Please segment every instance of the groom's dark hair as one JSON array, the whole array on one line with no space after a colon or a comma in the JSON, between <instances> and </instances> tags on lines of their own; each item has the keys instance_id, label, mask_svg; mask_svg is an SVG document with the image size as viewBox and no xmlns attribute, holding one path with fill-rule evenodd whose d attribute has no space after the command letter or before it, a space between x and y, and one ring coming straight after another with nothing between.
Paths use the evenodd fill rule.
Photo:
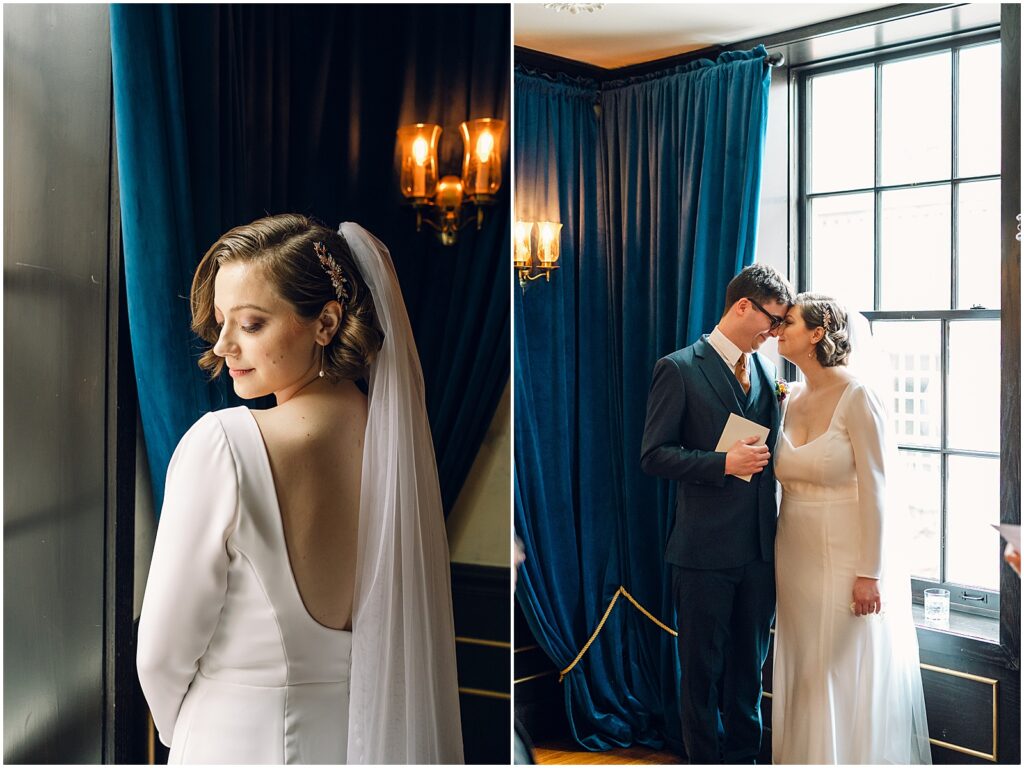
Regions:
<instances>
[{"instance_id":1,"label":"groom's dark hair","mask_svg":"<svg viewBox=\"0 0 1024 768\"><path fill-rule=\"evenodd\" d=\"M774 268L768 265L755 263L742 270L727 284L723 317L739 299L749 298L761 304L777 301L789 305L794 303L795 293L788 280Z\"/></svg>"}]
</instances>

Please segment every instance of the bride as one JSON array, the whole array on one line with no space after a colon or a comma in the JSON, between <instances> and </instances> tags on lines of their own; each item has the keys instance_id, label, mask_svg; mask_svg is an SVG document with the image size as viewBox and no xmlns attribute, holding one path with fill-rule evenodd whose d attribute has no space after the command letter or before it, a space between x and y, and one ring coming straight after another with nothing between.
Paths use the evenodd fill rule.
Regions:
<instances>
[{"instance_id":1,"label":"bride","mask_svg":"<svg viewBox=\"0 0 1024 768\"><path fill-rule=\"evenodd\" d=\"M301 215L279 215L231 229L210 248L198 266L190 293L194 331L212 345L199 364L216 377L227 367L237 394L246 400L274 393L278 405L262 412L240 407L207 413L182 438L172 458L138 633L138 674L162 742L170 747L171 763L460 763L462 752L447 544L419 360L397 279L387 248L359 225L345 222L336 233Z\"/></svg>"},{"instance_id":2,"label":"bride","mask_svg":"<svg viewBox=\"0 0 1024 768\"><path fill-rule=\"evenodd\" d=\"M783 424L775 455L776 474L783 488L776 543L777 608L772 705L773 762L811 764L931 764L915 627L911 612L910 578L897 552L904 507L897 501L895 446L883 403L866 378L852 373L847 362L861 353L851 341L847 313L834 299L818 294L799 294L778 336L779 354L799 367L806 382L794 384L783 406Z\"/></svg>"}]
</instances>

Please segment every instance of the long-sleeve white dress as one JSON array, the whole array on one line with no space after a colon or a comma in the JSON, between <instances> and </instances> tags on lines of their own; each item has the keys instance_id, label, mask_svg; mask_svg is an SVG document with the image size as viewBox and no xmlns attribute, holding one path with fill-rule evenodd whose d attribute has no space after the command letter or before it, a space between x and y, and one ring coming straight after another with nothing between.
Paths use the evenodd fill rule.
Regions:
<instances>
[{"instance_id":1,"label":"long-sleeve white dress","mask_svg":"<svg viewBox=\"0 0 1024 768\"><path fill-rule=\"evenodd\" d=\"M320 625L306 610L291 570L270 465L258 426L249 409L238 407L205 414L182 438L170 462L163 507L139 625L137 662L140 680L162 742L170 748L170 763L344 763L346 759L352 634Z\"/></svg>"},{"instance_id":2,"label":"long-sleeve white dress","mask_svg":"<svg viewBox=\"0 0 1024 768\"><path fill-rule=\"evenodd\" d=\"M793 447L785 430L785 402L781 434L775 449L775 471L783 489L776 543L777 608L772 701L773 762L779 764L918 764L931 762L916 633L911 611L910 579L892 543L900 538L902 512L896 488L886 480L894 471L895 450L887 435L885 410L877 395L861 382L854 379L841 396L826 433L804 445ZM878 578L884 613L858 617L851 612L853 582L858 576ZM790 397L800 394L796 384Z\"/></svg>"}]
</instances>

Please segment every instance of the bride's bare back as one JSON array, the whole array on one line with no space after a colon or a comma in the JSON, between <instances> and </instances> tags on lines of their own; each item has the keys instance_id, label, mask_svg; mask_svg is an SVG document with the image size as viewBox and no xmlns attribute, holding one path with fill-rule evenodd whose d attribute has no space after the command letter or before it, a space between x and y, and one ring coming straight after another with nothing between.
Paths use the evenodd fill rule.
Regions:
<instances>
[{"instance_id":1,"label":"bride's bare back","mask_svg":"<svg viewBox=\"0 0 1024 768\"><path fill-rule=\"evenodd\" d=\"M306 609L318 623L334 629L350 629L354 588L361 470L367 414L367 399L351 381L344 381L326 391L295 397L272 409L253 412L265 442L277 495L292 573Z\"/></svg>"}]
</instances>

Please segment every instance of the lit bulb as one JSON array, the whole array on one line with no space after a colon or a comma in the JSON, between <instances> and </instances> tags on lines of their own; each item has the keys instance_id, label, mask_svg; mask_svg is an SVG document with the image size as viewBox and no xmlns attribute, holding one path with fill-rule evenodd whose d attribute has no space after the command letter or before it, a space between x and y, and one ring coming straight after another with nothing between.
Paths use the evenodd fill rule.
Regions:
<instances>
[{"instance_id":1,"label":"lit bulb","mask_svg":"<svg viewBox=\"0 0 1024 768\"><path fill-rule=\"evenodd\" d=\"M554 236L552 228L549 224L544 224L541 230L541 237L546 249L549 248Z\"/></svg>"},{"instance_id":2,"label":"lit bulb","mask_svg":"<svg viewBox=\"0 0 1024 768\"><path fill-rule=\"evenodd\" d=\"M412 147L412 153L415 163L420 166L425 165L428 155L428 142L422 137L417 137L414 141Z\"/></svg>"},{"instance_id":3,"label":"lit bulb","mask_svg":"<svg viewBox=\"0 0 1024 768\"><path fill-rule=\"evenodd\" d=\"M517 221L515 226L516 236L515 256L514 260L517 266L524 267L528 265L530 261L530 232L532 228L532 224L528 222Z\"/></svg>"},{"instance_id":4,"label":"lit bulb","mask_svg":"<svg viewBox=\"0 0 1024 768\"><path fill-rule=\"evenodd\" d=\"M476 154L477 158L480 163L486 163L490 160L490 155L494 147L494 139L492 135L489 131L483 131L479 137L476 146Z\"/></svg>"}]
</instances>

